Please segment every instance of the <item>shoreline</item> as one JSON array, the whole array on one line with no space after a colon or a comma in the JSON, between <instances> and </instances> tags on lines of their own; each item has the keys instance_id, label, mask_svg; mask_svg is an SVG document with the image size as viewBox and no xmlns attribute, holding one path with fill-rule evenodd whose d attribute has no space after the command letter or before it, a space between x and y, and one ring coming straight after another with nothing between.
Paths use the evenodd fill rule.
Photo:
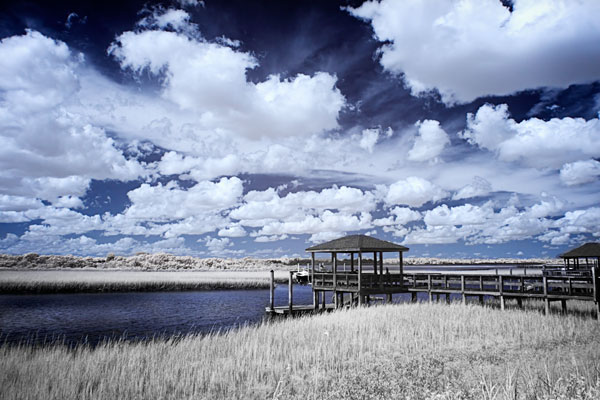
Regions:
<instances>
[{"instance_id":1,"label":"shoreline","mask_svg":"<svg viewBox=\"0 0 600 400\"><path fill-rule=\"evenodd\" d=\"M152 271L100 270L8 270L0 270L0 295L41 294L94 293L137 292L194 291L223 290L264 290L269 288L270 280L268 271ZM276 271L275 276L275 282L280 284L287 283L289 275L286 271Z\"/></svg>"},{"instance_id":2,"label":"shoreline","mask_svg":"<svg viewBox=\"0 0 600 400\"><path fill-rule=\"evenodd\" d=\"M200 258L188 256L177 256L165 253L147 254L139 254L131 256L117 256L110 254L105 257L83 257L68 255L41 255L33 253L22 255L14 255L0 254L0 270L121 270L144 271L264 271L275 270L287 271L296 269L298 266L305 267L310 264L310 260L303 258L275 258L271 259L241 258ZM468 258L463 259L420 257L405 257L403 266L453 266L498 265L538 265L557 262L557 259L542 259L538 258L522 259L507 258L481 259ZM398 264L397 258L384 259L384 264L393 266ZM364 261L368 265L373 262L365 253ZM330 260L318 259L315 262L327 264ZM350 263L349 259L339 259L340 263Z\"/></svg>"}]
</instances>

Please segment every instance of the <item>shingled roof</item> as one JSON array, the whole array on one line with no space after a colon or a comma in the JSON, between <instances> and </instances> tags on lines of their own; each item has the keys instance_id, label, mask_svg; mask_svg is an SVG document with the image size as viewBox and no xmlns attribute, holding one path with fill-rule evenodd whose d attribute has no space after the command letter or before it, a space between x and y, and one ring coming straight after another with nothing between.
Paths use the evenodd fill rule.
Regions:
<instances>
[{"instance_id":1,"label":"shingled roof","mask_svg":"<svg viewBox=\"0 0 600 400\"><path fill-rule=\"evenodd\" d=\"M590 242L562 254L558 257L565 258L592 257L600 257L600 243L594 242Z\"/></svg>"},{"instance_id":2,"label":"shingled roof","mask_svg":"<svg viewBox=\"0 0 600 400\"><path fill-rule=\"evenodd\" d=\"M383 252L402 251L408 251L409 248L386 241L363 235L350 235L314 246L306 249L307 252L357 252L361 251L365 252L374 251Z\"/></svg>"}]
</instances>

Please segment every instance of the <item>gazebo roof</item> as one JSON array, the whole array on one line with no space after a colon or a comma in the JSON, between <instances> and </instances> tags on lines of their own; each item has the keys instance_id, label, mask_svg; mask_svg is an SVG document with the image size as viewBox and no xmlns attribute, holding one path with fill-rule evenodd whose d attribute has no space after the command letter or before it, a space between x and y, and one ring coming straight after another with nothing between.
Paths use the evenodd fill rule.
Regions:
<instances>
[{"instance_id":1,"label":"gazebo roof","mask_svg":"<svg viewBox=\"0 0 600 400\"><path fill-rule=\"evenodd\" d=\"M386 241L363 235L350 235L317 245L306 249L307 252L357 252L361 251L368 252L372 251L385 252L408 251L409 248Z\"/></svg>"},{"instance_id":2,"label":"gazebo roof","mask_svg":"<svg viewBox=\"0 0 600 400\"><path fill-rule=\"evenodd\" d=\"M600 243L594 242L590 242L562 254L558 257L565 258L569 258L590 257L600 257Z\"/></svg>"}]
</instances>

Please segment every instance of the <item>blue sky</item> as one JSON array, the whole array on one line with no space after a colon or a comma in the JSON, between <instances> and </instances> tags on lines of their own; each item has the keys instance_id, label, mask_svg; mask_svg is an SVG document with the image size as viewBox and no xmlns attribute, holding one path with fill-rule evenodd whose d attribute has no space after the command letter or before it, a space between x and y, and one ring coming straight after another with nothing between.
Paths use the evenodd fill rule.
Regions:
<instances>
[{"instance_id":1,"label":"blue sky","mask_svg":"<svg viewBox=\"0 0 600 400\"><path fill-rule=\"evenodd\" d=\"M197 256L256 257L303 256L306 247L347 234L363 233L406 245L411 256L470 257L548 257L600 236L600 20L600 3L594 0L330 1L179 1L163 2L7 2L0 8L0 252L95 255L164 252Z\"/></svg>"}]
</instances>

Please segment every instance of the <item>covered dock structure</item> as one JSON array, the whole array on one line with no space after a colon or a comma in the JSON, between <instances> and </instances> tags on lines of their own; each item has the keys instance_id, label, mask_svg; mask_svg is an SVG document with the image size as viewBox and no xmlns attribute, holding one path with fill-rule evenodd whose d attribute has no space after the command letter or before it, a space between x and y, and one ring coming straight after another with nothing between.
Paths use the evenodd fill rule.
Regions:
<instances>
[{"instance_id":1,"label":"covered dock structure","mask_svg":"<svg viewBox=\"0 0 600 400\"><path fill-rule=\"evenodd\" d=\"M600 265L600 243L596 242L588 242L581 246L564 253L558 256L563 259L567 273L591 274L591 270Z\"/></svg>"},{"instance_id":2,"label":"covered dock structure","mask_svg":"<svg viewBox=\"0 0 600 400\"><path fill-rule=\"evenodd\" d=\"M306 249L311 255L311 279L314 299L313 303L314 309L325 308L326 302L325 297L328 292L333 294L334 308L339 308L345 303L361 305L369 301L369 296L379 294L387 296L387 301L391 302L393 293L405 293L403 266L403 252L410 250L406 247L364 235L350 235L314 246ZM323 271L318 269L316 265L316 255L320 253L327 253L331 259L331 271ZM383 253L397 253L398 269L391 272L387 266L384 271ZM339 254L350 255L350 270L339 271ZM365 255L372 256L373 260L369 269L362 260Z\"/></svg>"}]
</instances>

